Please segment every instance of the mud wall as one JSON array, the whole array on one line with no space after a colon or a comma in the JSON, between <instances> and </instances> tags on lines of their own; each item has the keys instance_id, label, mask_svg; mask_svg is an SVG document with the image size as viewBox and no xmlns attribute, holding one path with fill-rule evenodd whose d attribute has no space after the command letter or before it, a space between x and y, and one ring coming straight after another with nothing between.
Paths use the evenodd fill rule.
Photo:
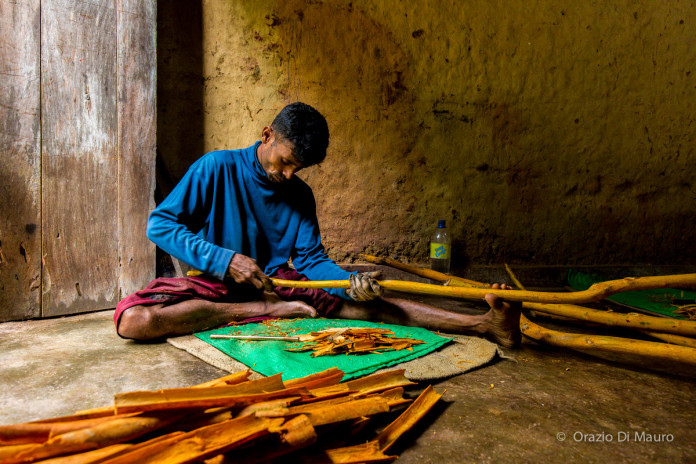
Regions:
<instances>
[{"instance_id":1,"label":"mud wall","mask_svg":"<svg viewBox=\"0 0 696 464\"><path fill-rule=\"evenodd\" d=\"M332 136L326 162L299 174L314 188L324 243L337 261L352 262L360 252L386 253L405 260L425 262L429 236L438 219L447 219L455 240L453 266L507 263L542 265L591 264L688 264L696 257L695 225L696 189L693 166L696 161L696 6L688 1L618 1L611 4L568 1L412 1L205 0L198 6L185 2L159 2L159 184L179 178L190 162L213 149L245 147L257 140L261 130L285 104L299 100L315 106L327 117Z\"/></svg>"}]
</instances>

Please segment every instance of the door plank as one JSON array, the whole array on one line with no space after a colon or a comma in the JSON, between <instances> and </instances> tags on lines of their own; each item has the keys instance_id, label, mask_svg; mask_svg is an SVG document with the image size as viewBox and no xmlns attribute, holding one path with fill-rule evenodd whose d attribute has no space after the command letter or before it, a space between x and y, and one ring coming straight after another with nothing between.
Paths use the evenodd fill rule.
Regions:
<instances>
[{"instance_id":1,"label":"door plank","mask_svg":"<svg viewBox=\"0 0 696 464\"><path fill-rule=\"evenodd\" d=\"M0 30L2 34L0 45L0 158L2 162L0 169L0 322L40 317L41 250L40 207L41 199L40 126L40 5L39 0L26 0L14 2L0 2Z\"/></svg>"},{"instance_id":2,"label":"door plank","mask_svg":"<svg viewBox=\"0 0 696 464\"><path fill-rule=\"evenodd\" d=\"M42 193L43 266L42 316L54 316L113 307L118 299L118 244L117 231L118 177L116 79L117 58L116 49L116 16L114 1L98 3L85 0L53 0L42 3L41 16Z\"/></svg>"},{"instance_id":3,"label":"door plank","mask_svg":"<svg viewBox=\"0 0 696 464\"><path fill-rule=\"evenodd\" d=\"M121 298L145 287L155 276L155 246L146 236L146 226L149 213L154 207L156 127L156 3L149 0L117 0L118 68L118 146L119 152L118 213L119 263L119 290Z\"/></svg>"}]
</instances>

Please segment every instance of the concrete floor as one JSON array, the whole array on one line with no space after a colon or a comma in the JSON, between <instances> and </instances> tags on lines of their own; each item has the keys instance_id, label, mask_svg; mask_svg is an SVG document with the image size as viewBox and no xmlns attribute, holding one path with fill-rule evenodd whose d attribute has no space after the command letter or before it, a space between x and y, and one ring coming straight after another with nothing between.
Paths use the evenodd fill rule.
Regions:
<instances>
[{"instance_id":1,"label":"concrete floor","mask_svg":"<svg viewBox=\"0 0 696 464\"><path fill-rule=\"evenodd\" d=\"M696 382L692 367L662 364L647 366L637 359L624 359L619 363L540 346L526 340L521 349L507 351L516 361L502 359L475 371L437 383L435 389L446 392L440 405L395 452L401 455L399 462L406 464L484 462L696 462L696 450L693 432L696 428ZM138 344L120 339L113 329L112 310L54 319L0 324L0 425L69 414L76 410L108 405L116 392L187 386L216 378L225 373L166 343ZM641 437L654 437L668 433L662 442L636 442ZM471 311L458 302L444 302L449 309ZM424 386L420 386L407 392L415 396Z\"/></svg>"}]
</instances>

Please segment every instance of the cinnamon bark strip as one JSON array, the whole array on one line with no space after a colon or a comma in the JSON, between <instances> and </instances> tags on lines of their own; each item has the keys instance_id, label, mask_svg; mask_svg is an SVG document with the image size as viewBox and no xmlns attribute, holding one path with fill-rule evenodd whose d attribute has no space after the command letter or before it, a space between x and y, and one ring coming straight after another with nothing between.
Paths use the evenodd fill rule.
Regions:
<instances>
[{"instance_id":1,"label":"cinnamon bark strip","mask_svg":"<svg viewBox=\"0 0 696 464\"><path fill-rule=\"evenodd\" d=\"M82 453L59 457L41 461L36 464L102 464L105 460L114 458L122 454L134 451L140 448L162 442L162 446L167 446L170 440L184 434L179 431L165 435L159 436L147 441L137 444L123 444L113 445Z\"/></svg>"},{"instance_id":2,"label":"cinnamon bark strip","mask_svg":"<svg viewBox=\"0 0 696 464\"><path fill-rule=\"evenodd\" d=\"M102 464L129 464L133 463L146 464L181 464L198 462L215 456L254 439L270 433L269 429L275 429L283 423L283 419L273 419L259 418L251 415L197 429L172 439L164 446L160 443L156 443L151 446L146 446L132 452L125 453Z\"/></svg>"},{"instance_id":3,"label":"cinnamon bark strip","mask_svg":"<svg viewBox=\"0 0 696 464\"><path fill-rule=\"evenodd\" d=\"M80 420L101 418L99 417L116 416L114 406L109 406L107 407L102 407L78 411L74 414L70 415L38 420L27 422L33 424L49 423L70 422Z\"/></svg>"},{"instance_id":4,"label":"cinnamon bark strip","mask_svg":"<svg viewBox=\"0 0 696 464\"><path fill-rule=\"evenodd\" d=\"M194 386L191 388L203 388L217 386L227 386L236 385L248 381L251 374L251 369L247 369L242 371L225 376L200 384Z\"/></svg>"},{"instance_id":5,"label":"cinnamon bark strip","mask_svg":"<svg viewBox=\"0 0 696 464\"><path fill-rule=\"evenodd\" d=\"M326 450L325 454L331 464L349 464L372 463L382 463L391 462L397 459L397 456L388 456L383 453L384 450L380 449L380 445L378 441L371 441L366 443L353 446Z\"/></svg>"},{"instance_id":6,"label":"cinnamon bark strip","mask_svg":"<svg viewBox=\"0 0 696 464\"><path fill-rule=\"evenodd\" d=\"M351 395L327 399L322 401L291 406L279 404L275 407L269 404L269 407L255 412L260 417L287 417L300 414L308 414L320 410L338 406L343 407L347 403L354 402L359 399ZM398 387L381 393L377 393L366 396L368 398L380 398L385 400L389 408L411 402L411 400L403 397L404 388ZM350 404L345 407L350 407Z\"/></svg>"},{"instance_id":7,"label":"cinnamon bark strip","mask_svg":"<svg viewBox=\"0 0 696 464\"><path fill-rule=\"evenodd\" d=\"M254 446L249 446L233 450L226 455L221 455L206 461L206 464L254 464L271 461L279 457L296 451L314 443L317 438L316 432L306 416L300 415L286 422L274 429L268 429L273 434L254 442Z\"/></svg>"},{"instance_id":8,"label":"cinnamon bark strip","mask_svg":"<svg viewBox=\"0 0 696 464\"><path fill-rule=\"evenodd\" d=\"M116 415L115 409L113 405L107 406L76 411L75 415L69 416L64 416L61 421L78 420L73 418L77 418L78 416L84 419L89 418L94 418L103 417ZM35 421L38 422L57 422L57 419L48 419L41 421Z\"/></svg>"},{"instance_id":9,"label":"cinnamon bark strip","mask_svg":"<svg viewBox=\"0 0 696 464\"><path fill-rule=\"evenodd\" d=\"M317 438L317 435L313 425L306 415L298 415L292 419L288 420L280 426L274 429L270 429L270 432L279 433L282 441L287 444L289 448L287 452L307 446L315 442ZM286 454L285 452L280 454Z\"/></svg>"},{"instance_id":10,"label":"cinnamon bark strip","mask_svg":"<svg viewBox=\"0 0 696 464\"><path fill-rule=\"evenodd\" d=\"M78 454L48 459L40 461L38 464L85 464L100 463L109 458L131 448L136 445L128 444L117 444Z\"/></svg>"},{"instance_id":11,"label":"cinnamon bark strip","mask_svg":"<svg viewBox=\"0 0 696 464\"><path fill-rule=\"evenodd\" d=\"M406 432L419 420L426 415L442 396L434 391L429 385L410 406L396 419L383 430L377 437L381 451L386 452L396 441L402 434Z\"/></svg>"},{"instance_id":12,"label":"cinnamon bark strip","mask_svg":"<svg viewBox=\"0 0 696 464\"><path fill-rule=\"evenodd\" d=\"M50 419L46 419L32 422L33 423L56 422L65 422L77 420L95 418L109 416L113 416L116 414L114 406L101 407L77 411L74 415ZM189 388L204 388L214 386L229 386L234 385L248 381L248 378L251 374L251 370L247 369L242 371L191 387Z\"/></svg>"},{"instance_id":13,"label":"cinnamon bark strip","mask_svg":"<svg viewBox=\"0 0 696 464\"><path fill-rule=\"evenodd\" d=\"M292 396L311 397L310 392L306 389L302 387L280 390L266 393L262 393L216 397L216 396L197 398L183 398L172 400L160 397L154 397L150 398L144 397L132 400L130 403L124 400L116 406L119 412L151 411L156 411L198 409L202 409L237 406L241 407L256 403Z\"/></svg>"},{"instance_id":14,"label":"cinnamon bark strip","mask_svg":"<svg viewBox=\"0 0 696 464\"><path fill-rule=\"evenodd\" d=\"M332 400L291 407L280 407L273 409L269 409L260 413L264 417L290 417L300 415L306 415L313 426L317 426L340 422L389 411L389 400L380 396L360 399L344 398L340 398L344 401Z\"/></svg>"},{"instance_id":15,"label":"cinnamon bark strip","mask_svg":"<svg viewBox=\"0 0 696 464\"><path fill-rule=\"evenodd\" d=\"M0 462L4 464L13 464L33 462L42 459L96 449L132 440L166 425L179 419L181 415L166 414L158 413L117 419L86 428L56 436L43 444L16 445L0 447Z\"/></svg>"},{"instance_id":16,"label":"cinnamon bark strip","mask_svg":"<svg viewBox=\"0 0 696 464\"><path fill-rule=\"evenodd\" d=\"M403 387L396 387L378 394L367 395L367 398L378 396L386 400L390 408L401 405L410 403L412 400L403 397L404 391Z\"/></svg>"},{"instance_id":17,"label":"cinnamon bark strip","mask_svg":"<svg viewBox=\"0 0 696 464\"><path fill-rule=\"evenodd\" d=\"M316 403L314 408L302 408L301 413L307 415L312 425L317 426L353 419L361 417L389 411L388 401L380 397L369 398L359 399L352 401L324 406L320 403ZM290 415L297 414L298 410L293 411L292 407L288 409Z\"/></svg>"},{"instance_id":18,"label":"cinnamon bark strip","mask_svg":"<svg viewBox=\"0 0 696 464\"><path fill-rule=\"evenodd\" d=\"M44 443L54 436L73 431L97 425L106 422L126 417L132 417L134 413L117 416L109 416L93 419L82 419L71 421L67 421L13 424L13 425L0 426L0 445L8 445L34 443Z\"/></svg>"},{"instance_id":19,"label":"cinnamon bark strip","mask_svg":"<svg viewBox=\"0 0 696 464\"><path fill-rule=\"evenodd\" d=\"M309 396L309 391L302 387L284 389L280 373L273 376L246 382L238 385L223 387L185 388L155 391L128 392L115 395L115 407L119 413L143 411L165 410L195 408L204 408L223 407L237 405L241 406L288 396Z\"/></svg>"},{"instance_id":20,"label":"cinnamon bark strip","mask_svg":"<svg viewBox=\"0 0 696 464\"><path fill-rule=\"evenodd\" d=\"M327 399L332 398L343 396L351 393L355 393L356 391L350 388L347 383L342 383L310 390L309 391L312 397L303 399L303 403L322 401Z\"/></svg>"},{"instance_id":21,"label":"cinnamon bark strip","mask_svg":"<svg viewBox=\"0 0 696 464\"><path fill-rule=\"evenodd\" d=\"M284 398L263 402L252 404L246 407L237 413L234 417L242 417L248 415L255 414L259 417L276 417L274 416L266 416L266 411L273 411L282 408L286 408L291 404L301 399L298 395L297 397L290 397Z\"/></svg>"},{"instance_id":22,"label":"cinnamon bark strip","mask_svg":"<svg viewBox=\"0 0 696 464\"><path fill-rule=\"evenodd\" d=\"M310 390L333 385L338 384L344 375L344 372L337 368L333 367L324 371L304 377L289 380L284 382L286 388L291 387L305 387Z\"/></svg>"},{"instance_id":23,"label":"cinnamon bark strip","mask_svg":"<svg viewBox=\"0 0 696 464\"><path fill-rule=\"evenodd\" d=\"M356 396L363 396L401 386L416 385L404 376L405 369L396 369L352 380L345 383L350 390L358 391L360 393Z\"/></svg>"}]
</instances>

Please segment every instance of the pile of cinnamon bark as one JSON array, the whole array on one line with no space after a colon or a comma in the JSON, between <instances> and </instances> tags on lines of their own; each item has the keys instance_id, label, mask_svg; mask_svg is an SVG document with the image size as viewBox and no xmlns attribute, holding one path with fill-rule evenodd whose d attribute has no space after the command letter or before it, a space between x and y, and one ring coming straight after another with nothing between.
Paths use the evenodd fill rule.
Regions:
<instances>
[{"instance_id":1,"label":"pile of cinnamon bark","mask_svg":"<svg viewBox=\"0 0 696 464\"><path fill-rule=\"evenodd\" d=\"M311 356L316 357L321 356L343 354L363 354L379 352L407 350L413 351L412 346L425 343L421 340L408 338L394 337L394 331L387 329L356 327L330 328L323 331L314 332L299 337L301 341L306 342L301 347L284 350L299 352L312 351Z\"/></svg>"},{"instance_id":2,"label":"pile of cinnamon bark","mask_svg":"<svg viewBox=\"0 0 696 464\"><path fill-rule=\"evenodd\" d=\"M73 415L20 424L0 426L0 463L25 463L36 462L56 464L79 463L184 463L205 462L210 464L267 462L290 454L305 462L330 463L358 463L389 462L397 458L385 454L395 442L434 406L441 396L429 386L413 401L404 397L404 387L414 383L405 378L403 370L393 370L340 383L344 372L335 368L305 377L283 382L281 374L249 381L250 371L244 371L193 387L154 391L127 392L115 395L114 406L82 411ZM404 411L370 441L358 440L357 434L378 416L397 409Z\"/></svg>"}]
</instances>

